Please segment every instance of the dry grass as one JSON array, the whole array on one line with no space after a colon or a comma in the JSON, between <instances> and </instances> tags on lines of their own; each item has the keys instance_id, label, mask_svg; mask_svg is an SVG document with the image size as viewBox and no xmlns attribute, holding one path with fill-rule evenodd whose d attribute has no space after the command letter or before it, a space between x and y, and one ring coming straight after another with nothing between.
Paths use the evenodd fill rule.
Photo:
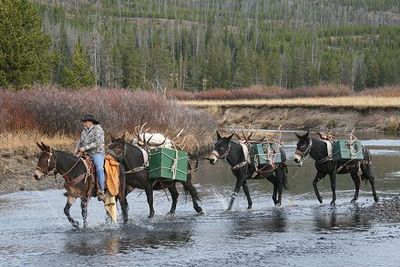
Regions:
<instances>
[{"instance_id":1,"label":"dry grass","mask_svg":"<svg viewBox=\"0 0 400 267\"><path fill-rule=\"evenodd\" d=\"M26 155L32 155L37 153L40 149L36 146L36 142L43 142L48 145L56 149L69 150L72 152L77 140L73 137L61 134L57 134L50 137L42 134L36 131L21 131L17 132L8 132L0 134L0 149L1 153L8 153L14 151L24 151Z\"/></svg>"},{"instance_id":2,"label":"dry grass","mask_svg":"<svg viewBox=\"0 0 400 267\"><path fill-rule=\"evenodd\" d=\"M279 99L263 99L251 100L247 99L237 100L212 100L190 101L180 101L182 104L194 107L230 106L273 106L280 107L278 106L293 107L344 107L367 108L400 107L400 96L392 97L383 97L366 95L364 96L330 97L311 97L301 98Z\"/></svg>"}]
</instances>

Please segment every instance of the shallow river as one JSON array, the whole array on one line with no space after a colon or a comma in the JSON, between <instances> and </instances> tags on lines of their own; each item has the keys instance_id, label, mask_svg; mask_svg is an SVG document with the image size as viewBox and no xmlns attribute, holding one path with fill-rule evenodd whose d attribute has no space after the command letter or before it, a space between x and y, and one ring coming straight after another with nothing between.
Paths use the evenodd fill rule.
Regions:
<instances>
[{"instance_id":1,"label":"shallow river","mask_svg":"<svg viewBox=\"0 0 400 267\"><path fill-rule=\"evenodd\" d=\"M212 166L203 162L193 179L202 200L200 204L207 213L197 216L191 205L190 197L186 198L182 189L175 216L166 215L171 203L163 191L155 192L156 217L152 219L147 219L148 209L145 194L141 191L132 192L128 198L130 206L128 225L106 223L103 206L96 199L89 203L89 229L73 229L63 214L65 199L60 190L21 192L0 196L0 266L196 266L356 266L400 266L400 223L374 223L360 212L361 208L372 205L373 201L369 184L362 183L358 204L350 204L354 186L349 175L340 175L337 179L337 204L334 208L329 205L331 196L328 176L318 184L325 203L319 204L314 195L312 184L315 172L312 160L308 158L300 170L291 164L289 171L289 190L284 191L282 207L274 207L271 197L272 186L269 182L261 180L248 181L253 201L253 210L246 210L247 202L242 190L231 212L225 212L235 181L227 164L222 162ZM369 147L373 156L373 166L378 194L381 199L400 196L400 141L390 135L359 135L363 144ZM294 144L293 134L288 134L285 148L290 162L293 158ZM79 203L75 203L71 210L73 218L81 220Z\"/></svg>"}]
</instances>

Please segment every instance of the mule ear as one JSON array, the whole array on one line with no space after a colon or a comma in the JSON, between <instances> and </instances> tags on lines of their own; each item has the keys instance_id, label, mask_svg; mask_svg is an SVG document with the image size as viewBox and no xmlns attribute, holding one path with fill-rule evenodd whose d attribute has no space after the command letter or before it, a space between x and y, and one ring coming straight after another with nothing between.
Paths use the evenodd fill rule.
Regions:
<instances>
[{"instance_id":1,"label":"mule ear","mask_svg":"<svg viewBox=\"0 0 400 267\"><path fill-rule=\"evenodd\" d=\"M308 138L308 136L310 132L309 129L306 134L304 136Z\"/></svg>"},{"instance_id":2,"label":"mule ear","mask_svg":"<svg viewBox=\"0 0 400 267\"><path fill-rule=\"evenodd\" d=\"M235 134L231 134L231 135L227 137L227 140L230 140L233 136Z\"/></svg>"},{"instance_id":3,"label":"mule ear","mask_svg":"<svg viewBox=\"0 0 400 267\"><path fill-rule=\"evenodd\" d=\"M218 140L222 139L222 138L218 131L216 131L217 137Z\"/></svg>"},{"instance_id":4,"label":"mule ear","mask_svg":"<svg viewBox=\"0 0 400 267\"><path fill-rule=\"evenodd\" d=\"M126 132L124 132L121 138L121 140L125 142L125 136Z\"/></svg>"},{"instance_id":5,"label":"mule ear","mask_svg":"<svg viewBox=\"0 0 400 267\"><path fill-rule=\"evenodd\" d=\"M43 149L43 150L50 151L51 149L50 150L50 146L47 145L42 142L41 142Z\"/></svg>"},{"instance_id":6,"label":"mule ear","mask_svg":"<svg viewBox=\"0 0 400 267\"><path fill-rule=\"evenodd\" d=\"M115 142L116 139L115 138L110 132L109 134L111 141L111 142Z\"/></svg>"},{"instance_id":7,"label":"mule ear","mask_svg":"<svg viewBox=\"0 0 400 267\"><path fill-rule=\"evenodd\" d=\"M36 141L37 146L42 150L44 150L43 146L37 142Z\"/></svg>"},{"instance_id":8,"label":"mule ear","mask_svg":"<svg viewBox=\"0 0 400 267\"><path fill-rule=\"evenodd\" d=\"M295 134L299 140L300 138L301 140L301 137L296 131Z\"/></svg>"}]
</instances>

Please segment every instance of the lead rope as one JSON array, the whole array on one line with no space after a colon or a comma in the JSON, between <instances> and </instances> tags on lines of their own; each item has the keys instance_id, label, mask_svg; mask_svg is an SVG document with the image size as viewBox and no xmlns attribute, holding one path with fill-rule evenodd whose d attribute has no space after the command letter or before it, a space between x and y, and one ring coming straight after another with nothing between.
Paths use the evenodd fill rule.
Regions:
<instances>
[{"instance_id":1,"label":"lead rope","mask_svg":"<svg viewBox=\"0 0 400 267\"><path fill-rule=\"evenodd\" d=\"M171 172L172 170L173 178L171 179L175 180L176 178L177 167L178 159L178 151L174 145L175 153L175 158L173 159L173 163L171 167Z\"/></svg>"}]
</instances>

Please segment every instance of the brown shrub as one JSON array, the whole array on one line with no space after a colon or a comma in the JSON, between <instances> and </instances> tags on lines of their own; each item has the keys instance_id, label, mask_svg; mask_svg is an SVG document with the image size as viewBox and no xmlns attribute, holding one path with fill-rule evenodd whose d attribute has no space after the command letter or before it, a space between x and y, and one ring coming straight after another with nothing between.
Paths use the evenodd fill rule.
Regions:
<instances>
[{"instance_id":1,"label":"brown shrub","mask_svg":"<svg viewBox=\"0 0 400 267\"><path fill-rule=\"evenodd\" d=\"M385 87L381 88L369 89L364 90L359 93L361 95L382 96L387 97L399 97L400 95L400 87Z\"/></svg>"},{"instance_id":2,"label":"brown shrub","mask_svg":"<svg viewBox=\"0 0 400 267\"><path fill-rule=\"evenodd\" d=\"M168 91L167 96L170 98L181 100L207 100L205 99L219 100L254 99L262 99L285 98L314 97L325 97L348 96L354 94L349 87L339 87L331 85L324 85L313 87L307 87L288 89L278 87L268 86L256 85L246 88L232 89L228 90L222 89L216 89L196 92L174 91Z\"/></svg>"},{"instance_id":3,"label":"brown shrub","mask_svg":"<svg viewBox=\"0 0 400 267\"><path fill-rule=\"evenodd\" d=\"M81 125L79 120L84 114L89 113L95 115L107 133L111 132L115 134L127 131L132 131L134 127L147 122L152 131L157 131L171 135L184 128L184 135L193 134L198 137L198 144L191 144L190 150L197 146L206 146L203 140L207 140L204 136L213 134L217 124L207 113L180 105L174 101L166 99L163 95L141 91L130 91L122 89L89 89L77 92L62 90L47 89L26 90L18 92L0 91L0 114L6 114L0 121L1 131L8 131L35 130L47 135L61 134L76 135L81 131Z\"/></svg>"}]
</instances>

